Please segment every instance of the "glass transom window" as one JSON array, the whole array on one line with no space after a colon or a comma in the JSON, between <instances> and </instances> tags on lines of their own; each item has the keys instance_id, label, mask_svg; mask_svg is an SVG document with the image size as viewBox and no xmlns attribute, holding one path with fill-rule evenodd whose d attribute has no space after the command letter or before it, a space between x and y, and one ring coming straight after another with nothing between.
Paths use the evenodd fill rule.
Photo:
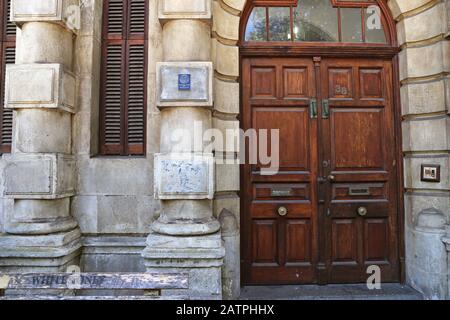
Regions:
<instances>
[{"instance_id":1,"label":"glass transom window","mask_svg":"<svg viewBox=\"0 0 450 320\"><path fill-rule=\"evenodd\" d=\"M353 43L370 43L387 44L387 38L385 33L381 11L374 1L355 1L348 0L344 1L332 0L298 0L297 6L257 6L253 8L248 20L245 32L245 41L252 42L270 41L277 42L287 41L302 42L330 42Z\"/></svg>"}]
</instances>

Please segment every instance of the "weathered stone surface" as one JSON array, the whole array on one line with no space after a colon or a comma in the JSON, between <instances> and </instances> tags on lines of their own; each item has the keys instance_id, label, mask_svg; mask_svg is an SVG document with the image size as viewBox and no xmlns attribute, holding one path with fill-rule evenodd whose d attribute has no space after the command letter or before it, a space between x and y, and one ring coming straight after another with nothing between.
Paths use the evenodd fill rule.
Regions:
<instances>
[{"instance_id":1,"label":"weathered stone surface","mask_svg":"<svg viewBox=\"0 0 450 320\"><path fill-rule=\"evenodd\" d=\"M228 82L220 80L216 78L214 81L214 92L215 96L214 103L214 109L220 112L228 114L239 114L240 110L239 97L239 82Z\"/></svg>"},{"instance_id":2,"label":"weathered stone surface","mask_svg":"<svg viewBox=\"0 0 450 320\"><path fill-rule=\"evenodd\" d=\"M213 27L216 33L222 38L235 41L239 41L239 26L240 16L233 15L223 9L217 1L215 1L213 6L214 10L214 25Z\"/></svg>"},{"instance_id":3,"label":"weathered stone surface","mask_svg":"<svg viewBox=\"0 0 450 320\"><path fill-rule=\"evenodd\" d=\"M221 267L223 263L223 258L225 253L221 242L221 237L219 233L207 236L195 237L183 237L161 236L156 234L150 233L147 242L147 246L142 255L145 261L147 272L189 272L189 289L182 291L162 291L162 295L182 294L186 294L195 299L222 299L222 294Z\"/></svg>"},{"instance_id":4,"label":"weathered stone surface","mask_svg":"<svg viewBox=\"0 0 450 320\"><path fill-rule=\"evenodd\" d=\"M428 46L413 47L408 48L400 52L399 56L400 58L400 79L403 80L408 78L425 77L437 75L443 72L448 72L450 69L450 56L449 51L450 41L440 41ZM425 61L428 63L423 63Z\"/></svg>"},{"instance_id":5,"label":"weathered stone surface","mask_svg":"<svg viewBox=\"0 0 450 320\"><path fill-rule=\"evenodd\" d=\"M70 198L61 198L63 199L42 200L15 199L14 202L13 211L10 220L16 222L30 222L28 223L50 221L60 218L66 218L70 217Z\"/></svg>"},{"instance_id":6,"label":"weathered stone surface","mask_svg":"<svg viewBox=\"0 0 450 320\"><path fill-rule=\"evenodd\" d=\"M214 160L212 154L181 154L155 154L155 198L160 199L168 200L171 199L213 199L214 191Z\"/></svg>"},{"instance_id":7,"label":"weathered stone surface","mask_svg":"<svg viewBox=\"0 0 450 320\"><path fill-rule=\"evenodd\" d=\"M66 112L59 112L49 109L34 109L19 109L14 112L15 116L13 130L13 142L12 149L13 153L53 153L70 154L72 145L72 133L71 135L72 119L71 114Z\"/></svg>"},{"instance_id":8,"label":"weathered stone surface","mask_svg":"<svg viewBox=\"0 0 450 320\"><path fill-rule=\"evenodd\" d=\"M449 158L447 154L436 154L438 155L418 156L409 156L405 157L404 161L405 173L405 187L409 189L415 188L420 189L444 189L442 190L450 189L450 174L448 170L449 166ZM425 182L421 181L421 164L435 164L441 166L440 175L440 182Z\"/></svg>"},{"instance_id":9,"label":"weathered stone surface","mask_svg":"<svg viewBox=\"0 0 450 320\"><path fill-rule=\"evenodd\" d=\"M446 0L445 4L446 8L447 25L446 31L446 35L447 39L449 38L450 34L450 4L449 0ZM450 297L450 294L449 295Z\"/></svg>"},{"instance_id":10,"label":"weathered stone surface","mask_svg":"<svg viewBox=\"0 0 450 320\"><path fill-rule=\"evenodd\" d=\"M392 14L395 19L398 19L401 14L407 13L423 6L427 4L431 0L388 0L388 4L391 10Z\"/></svg>"},{"instance_id":11,"label":"weathered stone surface","mask_svg":"<svg viewBox=\"0 0 450 320\"><path fill-rule=\"evenodd\" d=\"M194 20L171 20L164 24L163 35L164 60L168 62L173 61L210 61L210 41L211 37L210 26L204 23L200 23ZM190 45L193 41L196 45L194 46ZM181 33L180 30L184 30Z\"/></svg>"},{"instance_id":12,"label":"weathered stone surface","mask_svg":"<svg viewBox=\"0 0 450 320\"><path fill-rule=\"evenodd\" d=\"M213 103L212 90L212 82L213 76L212 71L212 64L209 62L166 62L162 63L158 63L157 81L158 95L157 106L162 107L189 106L195 106L212 107ZM179 90L178 85L178 76L181 74L190 75L191 81L191 86L190 90Z\"/></svg>"},{"instance_id":13,"label":"weathered stone surface","mask_svg":"<svg viewBox=\"0 0 450 320\"><path fill-rule=\"evenodd\" d=\"M15 154L5 156L6 165L5 170L5 195L17 199L53 199L66 197L74 195L75 191L75 186L74 175L75 165L73 157L59 154Z\"/></svg>"},{"instance_id":14,"label":"weathered stone surface","mask_svg":"<svg viewBox=\"0 0 450 320\"><path fill-rule=\"evenodd\" d=\"M21 27L21 31L19 40L20 42L20 50L17 51L16 62L18 64L35 64L52 63L61 64L65 70L72 71L74 43L72 32L58 25L52 23L30 22L22 26Z\"/></svg>"},{"instance_id":15,"label":"weathered stone surface","mask_svg":"<svg viewBox=\"0 0 450 320\"><path fill-rule=\"evenodd\" d=\"M5 100L6 108L43 108L58 109L73 113L75 112L76 98L76 79L74 75L64 70L61 64L23 64L21 65L8 65L6 71L6 85Z\"/></svg>"},{"instance_id":16,"label":"weathered stone surface","mask_svg":"<svg viewBox=\"0 0 450 320\"><path fill-rule=\"evenodd\" d=\"M159 17L161 20L174 19L203 19L207 20L211 18L211 0L185 0L181 1L177 0L159 0Z\"/></svg>"},{"instance_id":17,"label":"weathered stone surface","mask_svg":"<svg viewBox=\"0 0 450 320\"><path fill-rule=\"evenodd\" d=\"M19 24L32 21L47 22L54 22L71 28L69 21L72 21L72 16L73 12L70 7L73 6L79 6L80 0L12 0L11 5L11 20Z\"/></svg>"},{"instance_id":18,"label":"weathered stone surface","mask_svg":"<svg viewBox=\"0 0 450 320\"><path fill-rule=\"evenodd\" d=\"M420 229L412 229L406 228L406 236L405 240L406 246L406 270L407 282L423 294L428 299L446 299L448 290L447 287L447 254L444 243L441 240L445 233L445 229L432 229L428 228Z\"/></svg>"},{"instance_id":19,"label":"weathered stone surface","mask_svg":"<svg viewBox=\"0 0 450 320\"><path fill-rule=\"evenodd\" d=\"M432 82L416 83L408 84L401 87L402 115L414 114L420 114L437 112L446 110L445 83L444 79L440 79Z\"/></svg>"},{"instance_id":20,"label":"weathered stone surface","mask_svg":"<svg viewBox=\"0 0 450 320\"><path fill-rule=\"evenodd\" d=\"M443 150L447 150L449 146L449 138L447 129L449 124L449 118L441 115L436 117L424 117L402 122L403 138L403 151L424 151Z\"/></svg>"},{"instance_id":21,"label":"weathered stone surface","mask_svg":"<svg viewBox=\"0 0 450 320\"><path fill-rule=\"evenodd\" d=\"M222 237L225 250L224 263L222 270L223 299L238 299L240 295L240 235L239 224L234 214L225 209L220 214L219 219L221 226Z\"/></svg>"},{"instance_id":22,"label":"weathered stone surface","mask_svg":"<svg viewBox=\"0 0 450 320\"><path fill-rule=\"evenodd\" d=\"M233 46L225 45L221 43L216 41L215 49L216 53L215 67L217 71L221 74L226 76L237 77L239 76L239 50L237 46Z\"/></svg>"},{"instance_id":23,"label":"weathered stone surface","mask_svg":"<svg viewBox=\"0 0 450 320\"><path fill-rule=\"evenodd\" d=\"M430 39L446 33L445 25L441 22L445 20L445 3L440 3L418 15L411 16L402 20L397 24L398 42L401 45L407 42L413 42Z\"/></svg>"},{"instance_id":24,"label":"weathered stone surface","mask_svg":"<svg viewBox=\"0 0 450 320\"><path fill-rule=\"evenodd\" d=\"M77 187L78 195L98 195L121 196L153 196L153 164L151 159L139 158L92 158L79 156L77 162L78 176Z\"/></svg>"},{"instance_id":25,"label":"weathered stone surface","mask_svg":"<svg viewBox=\"0 0 450 320\"><path fill-rule=\"evenodd\" d=\"M192 107L184 107L180 108L163 108L161 112L160 151L162 153L178 153L205 152L205 149L208 144L206 137L204 135L205 131L212 127L210 110L204 108Z\"/></svg>"},{"instance_id":26,"label":"weathered stone surface","mask_svg":"<svg viewBox=\"0 0 450 320\"><path fill-rule=\"evenodd\" d=\"M225 164L216 164L216 192L233 191L240 191L240 177L239 172L240 174L239 164L229 164L223 163Z\"/></svg>"},{"instance_id":27,"label":"weathered stone surface","mask_svg":"<svg viewBox=\"0 0 450 320\"><path fill-rule=\"evenodd\" d=\"M234 9L241 11L243 10L245 5L247 1L248 0L223 0L224 3Z\"/></svg>"},{"instance_id":28,"label":"weathered stone surface","mask_svg":"<svg viewBox=\"0 0 450 320\"><path fill-rule=\"evenodd\" d=\"M25 235L21 236L11 235L7 235L7 234L0 236L0 248L5 246L18 247L33 247L37 248L42 247L58 247L66 245L82 237L79 229L75 229L67 232L47 235L37 236Z\"/></svg>"}]
</instances>

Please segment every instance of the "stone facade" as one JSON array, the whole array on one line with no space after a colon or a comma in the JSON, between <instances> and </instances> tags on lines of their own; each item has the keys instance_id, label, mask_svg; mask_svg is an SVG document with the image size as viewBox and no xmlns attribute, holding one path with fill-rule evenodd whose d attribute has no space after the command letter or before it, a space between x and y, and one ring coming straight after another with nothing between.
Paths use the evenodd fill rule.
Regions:
<instances>
[{"instance_id":1,"label":"stone facade","mask_svg":"<svg viewBox=\"0 0 450 320\"><path fill-rule=\"evenodd\" d=\"M149 0L148 96L146 156L141 158L98 157L102 0L82 0L80 30L74 30L67 25L64 8L79 1L45 0L14 0L13 18L20 28L18 32L16 65L7 68L7 107L14 109L14 133L12 154L3 156L0 166L2 174L0 220L0 270L62 270L69 264L80 264L84 271L139 272L165 270L190 270L192 284L189 294L204 298L235 298L239 296L240 284L239 232L240 228L239 169L238 165L210 165L212 154L205 151L202 142L189 141L174 150L169 138L175 129L193 131L189 123L196 120L203 123L203 129L216 128L224 133L227 128L239 128L240 93L239 40L240 17L246 4L246 0ZM406 281L430 299L450 298L450 230L450 172L449 168L450 126L450 0L389 0L388 4L397 23L399 54L404 162L405 212L405 257ZM203 75L194 96L178 95L165 83L173 74L188 69ZM420 182L420 166L424 163L441 164L441 183ZM182 185L169 170L194 168L198 179L188 186ZM229 143L215 150L215 157L235 158L238 150ZM172 182L162 188L161 179Z\"/></svg>"}]
</instances>

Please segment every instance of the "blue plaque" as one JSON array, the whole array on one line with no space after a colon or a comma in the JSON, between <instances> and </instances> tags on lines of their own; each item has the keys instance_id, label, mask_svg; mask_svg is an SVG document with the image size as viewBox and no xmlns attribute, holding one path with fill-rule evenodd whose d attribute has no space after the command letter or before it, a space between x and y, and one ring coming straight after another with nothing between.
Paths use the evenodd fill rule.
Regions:
<instances>
[{"instance_id":1,"label":"blue plaque","mask_svg":"<svg viewBox=\"0 0 450 320\"><path fill-rule=\"evenodd\" d=\"M191 90L191 74L178 74L178 90L183 91L187 91Z\"/></svg>"}]
</instances>

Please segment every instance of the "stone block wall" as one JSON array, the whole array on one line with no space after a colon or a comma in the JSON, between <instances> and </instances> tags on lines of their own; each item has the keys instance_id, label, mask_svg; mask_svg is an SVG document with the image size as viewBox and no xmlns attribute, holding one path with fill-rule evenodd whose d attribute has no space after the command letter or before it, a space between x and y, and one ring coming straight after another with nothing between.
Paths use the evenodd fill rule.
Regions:
<instances>
[{"instance_id":1,"label":"stone block wall","mask_svg":"<svg viewBox=\"0 0 450 320\"><path fill-rule=\"evenodd\" d=\"M450 54L450 42L446 36L448 32L447 17L448 1L412 0L392 0L388 2L397 23L398 40L401 51L399 55L400 70L403 143L404 161L406 274L407 282L424 294L427 299L447 298L447 282L448 274L446 250L441 240L446 233L445 227L450 217L450 175L449 171L450 121L448 114L450 109L449 90ZM441 166L441 181L437 183L421 181L420 173L422 164L435 164Z\"/></svg>"},{"instance_id":2,"label":"stone block wall","mask_svg":"<svg viewBox=\"0 0 450 320\"><path fill-rule=\"evenodd\" d=\"M149 234L151 222L156 219L160 209L160 202L154 199L153 180L153 155L159 152L160 128L160 113L156 106L156 62L162 61L162 28L158 18L158 0L149 0L149 28L147 98L147 156L134 158L122 157L98 157L99 145L99 115L102 21L103 0L84 0L81 11L81 27L75 45L75 68L80 76L78 92L79 110L73 120L73 150L77 163L77 193L71 204L72 213L79 223L84 237L83 264L85 269L89 271L99 270L110 271L145 271L140 254L145 246L145 237Z\"/></svg>"}]
</instances>

